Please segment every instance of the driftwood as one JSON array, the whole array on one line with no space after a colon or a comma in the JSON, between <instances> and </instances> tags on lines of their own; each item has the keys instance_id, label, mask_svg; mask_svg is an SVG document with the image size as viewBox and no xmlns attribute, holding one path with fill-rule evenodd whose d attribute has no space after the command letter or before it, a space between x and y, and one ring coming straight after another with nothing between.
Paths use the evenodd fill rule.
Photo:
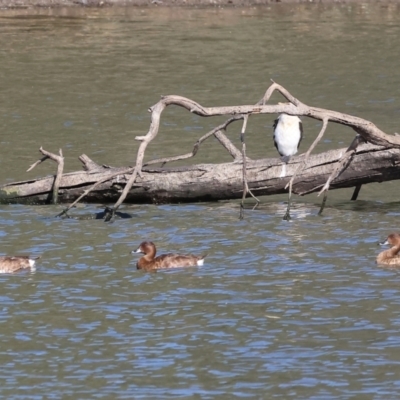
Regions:
<instances>
[{"instance_id":1,"label":"driftwood","mask_svg":"<svg viewBox=\"0 0 400 400\"><path fill-rule=\"evenodd\" d=\"M168 168L160 168L144 167L141 174L129 192L126 201L130 203L171 203L241 199L243 194L242 167L241 162L218 164L201 164L188 167ZM80 197L84 191L100 181L95 189L86 194L85 202L110 203L118 199L128 180L133 168L112 168L99 166L83 154L80 158L84 164L85 170L62 175L58 198L60 203L70 203ZM369 144L362 144L353 155L351 164L331 185L331 189L344 188L371 182L381 182L400 178L400 149L389 149ZM250 189L258 196L280 194L288 192L285 188L291 177L303 161L303 157L293 157L287 167L287 178L278 178L281 171L281 161L277 159L247 160L247 181ZM345 148L310 156L307 168L299 173L293 186L293 192L302 195L320 191L329 177L337 168L338 163L346 152ZM0 198L2 202L46 204L53 187L54 176L49 176L40 179L22 182L10 183L1 187Z\"/></svg>"},{"instance_id":2,"label":"driftwood","mask_svg":"<svg viewBox=\"0 0 400 400\"><path fill-rule=\"evenodd\" d=\"M39 151L45 156L30 166L27 171L28 172L34 169L38 165L48 159L50 159L56 162L58 166L56 175L53 184L51 201L54 205L58 203L58 195L61 181L64 167L64 159L62 149L59 150L59 155L56 155L47 151L40 147Z\"/></svg>"},{"instance_id":3,"label":"driftwood","mask_svg":"<svg viewBox=\"0 0 400 400\"><path fill-rule=\"evenodd\" d=\"M307 106L291 95L285 88L273 82L261 100L255 105L207 108L189 99L179 96L164 96L157 104L150 108L151 122L148 134L136 137L141 143L138 150L135 165L128 168L111 168L98 165L83 154L81 158L85 171L62 174L63 158L41 150L45 156L41 161L48 158L57 161L59 167L57 175L31 181L11 183L0 187L0 202L38 203L79 201L84 197L86 202L115 202L114 206L107 211L105 219L109 220L124 201L132 203L155 203L217 200L241 198L243 203L246 196L252 195L257 202L256 196L284 193L289 187L289 199L286 217L289 219L290 193L305 194L317 191L324 194L324 204L329 189L356 186L355 199L363 183L400 179L400 136L387 135L370 122L360 118L338 112ZM322 129L304 156L294 157L288 165L287 178L278 178L282 162L278 159L249 160L246 154L245 133L250 114L272 114L284 113L322 120ZM228 120L198 139L190 153L143 163L145 151L150 142L157 136L162 112L170 105L180 106L195 114L205 117L224 115L230 116ZM195 155L203 142L212 136L216 137L233 159L232 163L210 165L204 164L178 168L164 168L167 162L189 158ZM329 121L348 126L357 134L347 149L341 149L311 156L312 152L323 136ZM225 134L229 124L242 120L241 138L242 150L237 149ZM265 105L275 90L279 91L290 103ZM162 168L148 167L158 163Z\"/></svg>"}]
</instances>

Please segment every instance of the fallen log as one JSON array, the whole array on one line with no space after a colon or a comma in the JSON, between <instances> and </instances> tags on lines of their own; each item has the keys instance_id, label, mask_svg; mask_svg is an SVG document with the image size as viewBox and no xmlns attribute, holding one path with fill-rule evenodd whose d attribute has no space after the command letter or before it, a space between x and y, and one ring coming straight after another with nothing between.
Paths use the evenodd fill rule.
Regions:
<instances>
[{"instance_id":1,"label":"fallen log","mask_svg":"<svg viewBox=\"0 0 400 400\"><path fill-rule=\"evenodd\" d=\"M284 219L290 219L290 201L292 192L302 195L317 191L324 194L320 214L324 207L329 189L335 189L356 186L352 199L356 199L362 184L400 179L400 135L388 135L371 122L358 117L329 110L309 106L301 102L279 84L273 82L265 93L262 99L252 106L206 107L190 99L174 95L162 97L160 101L150 108L151 122L147 135L135 137L140 143L134 166L127 168L114 168L98 165L83 154L80 158L84 165L84 171L63 174L64 160L61 149L58 155L40 149L44 157L32 165L30 169L49 158L58 164L57 175L30 181L10 183L0 187L0 203L30 203L43 204L72 203L61 213L64 214L84 197L86 202L107 203L115 202L113 207L106 207L104 214L105 221L112 220L122 202L137 203L170 203L242 199L240 217L243 217L243 201L251 195L258 204L257 196L285 193L288 188L288 204ZM256 114L273 114L279 113L308 117L322 121L321 130L304 155L292 159L288 165L285 178L280 177L281 163L279 159L250 160L246 153L245 133L250 116ZM158 135L162 112L169 106L177 106L203 117L227 115L228 119L198 139L190 153L144 162L146 148ZM177 168L164 168L165 164L172 161L187 159L195 156L203 142L214 136L234 160L230 163L220 164L201 164ZM329 122L347 126L357 133L347 149L341 149L315 155L310 155L324 135ZM237 149L225 134L229 125L242 120L240 135L242 150ZM272 105L266 105L274 91L279 92L289 102ZM161 163L161 168L149 167Z\"/></svg>"},{"instance_id":2,"label":"fallen log","mask_svg":"<svg viewBox=\"0 0 400 400\"><path fill-rule=\"evenodd\" d=\"M239 199L243 196L242 161L235 161L230 163L216 164L200 164L184 167L166 167L162 168L144 167L129 191L124 202L137 204L150 203L175 203ZM74 201L97 182L101 182L95 189L88 192L85 197L85 202L100 203L113 203L121 196L134 168L120 168L100 166L83 154L80 158L85 170L63 174L59 184L58 203L69 203ZM330 190L357 186L363 184L400 179L400 148L390 148L368 144L363 144L358 146L351 158L351 162L330 185ZM247 160L246 167L248 187L255 195L260 196L287 193L285 187L303 162L304 156L293 157L287 168L287 177L279 178L282 166L280 159ZM304 195L321 190L340 163L348 149L342 148L310 156L305 167L296 176L292 189L293 193ZM44 204L51 203L54 175L34 180L10 183L0 186L0 203Z\"/></svg>"},{"instance_id":3,"label":"fallen log","mask_svg":"<svg viewBox=\"0 0 400 400\"><path fill-rule=\"evenodd\" d=\"M250 116L256 114L262 114L283 113L296 116L305 116L322 121L322 127L319 133L309 148L285 187L289 189L287 210L283 218L287 220L290 219L290 202L292 191L292 187L296 177L306 168L311 153L322 138L325 132L329 122L337 123L352 128L357 134L348 148L343 152L339 163L332 171L320 192L324 194L320 214L323 210L331 183L343 173L349 165L360 144L366 142L380 146L394 148L400 148L400 137L396 135L388 135L382 131L371 122L354 116L334 111L309 106L301 102L282 86L272 81L272 83L265 93L262 99L252 106L206 107L190 99L179 96L163 96L160 101L150 108L151 116L151 123L147 134L143 136L137 136L135 139L141 142L137 154L135 166L120 196L114 206L106 211L105 221L110 221L119 207L125 200L138 177L142 176L144 155L147 147L158 134L161 116L166 107L173 105L182 107L194 114L204 117L209 117L219 115L230 115L229 119L200 138L196 143L191 153L167 159L164 162L192 157L196 154L201 143L213 134L237 162L240 160L242 167L242 197L240 218L243 217L243 206L245 197L249 194L258 202L248 183L247 170L247 161L245 137L247 124ZM240 137L242 145L241 154L223 133L232 122L243 120ZM288 104L266 105L276 90L288 100ZM360 183L357 186L359 192Z\"/></svg>"}]
</instances>

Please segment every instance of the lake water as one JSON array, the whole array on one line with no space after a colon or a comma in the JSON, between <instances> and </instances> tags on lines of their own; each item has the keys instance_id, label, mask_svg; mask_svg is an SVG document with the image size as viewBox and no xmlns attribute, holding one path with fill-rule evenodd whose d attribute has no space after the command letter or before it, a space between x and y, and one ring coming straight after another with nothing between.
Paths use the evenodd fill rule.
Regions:
<instances>
[{"instance_id":1,"label":"lake water","mask_svg":"<svg viewBox=\"0 0 400 400\"><path fill-rule=\"evenodd\" d=\"M286 196L264 198L258 210L246 209L245 220L238 220L238 202L176 205L125 205L120 209L132 216L109 224L96 220L54 218L62 206L0 205L1 254L33 253L42 255L36 271L0 276L0 368L1 374L0 397L8 399L174 399L179 398L212 399L252 398L259 399L394 399L400 390L400 271L376 266L377 242L399 227L400 205L398 181L363 186L357 202L349 202L353 190L331 191L323 216L317 216L320 200L315 194L295 200L291 222L282 221ZM150 107L164 94L184 95L208 107L257 103L273 78L305 103L367 118L388 134L399 130L400 104L399 97L400 7L375 5L276 5L264 8L203 10L151 8L2 11L0 15L0 124L0 183L28 179L53 173L56 167L47 161L28 173L24 172L40 157L39 146L56 153L62 147L68 172L81 168L77 157L84 152L97 162L112 165L133 165L138 144L133 137L148 132ZM189 152L196 139L224 119L204 119L170 107L163 116L160 134L148 149L147 159ZM148 274L135 270L136 258L128 253L145 239L155 241L160 252L210 253L203 267ZM272 141L272 115L251 117L247 134L248 155L253 158L277 156ZM317 152L349 145L355 133L342 127L330 126ZM212 139L191 162L217 162L230 160ZM305 151L320 129L318 121L304 119L305 137L300 150ZM84 205L72 212L77 217L103 210L103 205ZM239 145L239 126L228 131L230 138Z\"/></svg>"}]
</instances>

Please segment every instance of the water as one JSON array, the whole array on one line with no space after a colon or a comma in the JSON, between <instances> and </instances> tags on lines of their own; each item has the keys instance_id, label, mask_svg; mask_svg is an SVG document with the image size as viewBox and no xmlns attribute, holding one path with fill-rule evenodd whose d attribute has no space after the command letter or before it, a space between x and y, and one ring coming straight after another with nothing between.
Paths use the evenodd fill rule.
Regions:
<instances>
[{"instance_id":1,"label":"water","mask_svg":"<svg viewBox=\"0 0 400 400\"><path fill-rule=\"evenodd\" d=\"M126 205L121 210L131 215L110 225L98 220L54 219L62 206L0 206L1 254L42 253L36 272L0 276L0 346L0 397L9 399L108 398L195 398L396 399L400 383L399 270L379 268L375 263L379 240L398 227L399 207L397 182L363 186L358 202L350 203L351 189L331 192L323 217L316 216L320 199L314 195L296 199L290 223L282 221L285 196L266 198L257 210L251 211L251 199L243 221L238 220L238 202L165 206ZM398 61L399 9L395 6L295 6L259 9L195 10L178 9L41 10L33 16L4 11L0 23L1 97L0 178L1 182L28 179L55 171L48 161L29 173L24 172L38 157L40 145L53 152L63 147L68 171L80 168L77 158L83 151L99 163L124 166L133 162L138 144L133 138L146 132L150 123L147 108L156 102L161 94L181 94L208 106L256 103L267 88L271 76L307 104L338 110L369 119L386 132L398 131L399 102L396 89L399 85ZM189 151L196 139L221 119L203 119L172 108L166 111L161 133L149 148L147 159ZM144 239L154 240L160 252L210 253L203 267L148 274L135 270L135 256L128 254ZM250 157L276 156L271 140L273 115L251 118L247 138ZM332 125L319 151L348 145L355 134ZM229 161L212 140L196 157L195 162ZM305 120L304 152L319 130L318 122ZM103 205L87 205L72 211L76 217L101 211ZM228 131L237 144L240 127Z\"/></svg>"}]
</instances>

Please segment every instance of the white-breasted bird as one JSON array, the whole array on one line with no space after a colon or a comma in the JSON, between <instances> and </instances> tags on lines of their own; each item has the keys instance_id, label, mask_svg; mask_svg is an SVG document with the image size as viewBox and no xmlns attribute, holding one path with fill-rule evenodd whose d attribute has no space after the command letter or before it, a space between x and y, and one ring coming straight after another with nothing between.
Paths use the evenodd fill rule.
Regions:
<instances>
[{"instance_id":1,"label":"white-breasted bird","mask_svg":"<svg viewBox=\"0 0 400 400\"><path fill-rule=\"evenodd\" d=\"M274 144L280 155L283 163L282 170L280 177L286 177L286 165L289 161L291 156L296 154L303 136L303 128L301 118L283 113L278 116L274 123L273 127L274 131Z\"/></svg>"}]
</instances>

